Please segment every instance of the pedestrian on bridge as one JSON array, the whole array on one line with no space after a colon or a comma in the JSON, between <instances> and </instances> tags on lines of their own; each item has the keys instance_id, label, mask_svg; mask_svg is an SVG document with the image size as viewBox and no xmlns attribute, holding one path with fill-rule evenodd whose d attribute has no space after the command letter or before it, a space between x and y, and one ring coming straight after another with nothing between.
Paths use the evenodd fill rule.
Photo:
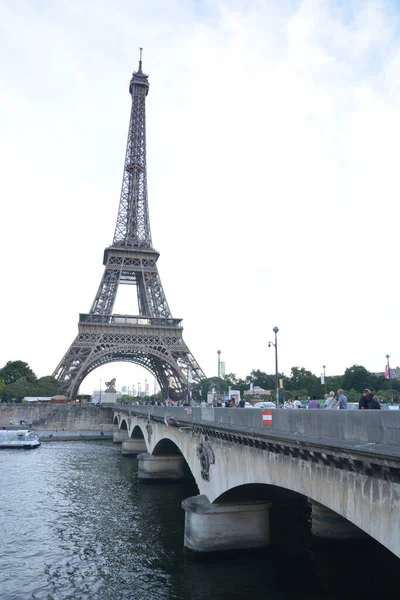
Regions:
<instances>
[{"instance_id":1,"label":"pedestrian on bridge","mask_svg":"<svg viewBox=\"0 0 400 600\"><path fill-rule=\"evenodd\" d=\"M360 397L359 402L359 408L360 410L364 410L368 408L367 403L367 396L371 393L369 389L366 388Z\"/></svg>"},{"instance_id":2,"label":"pedestrian on bridge","mask_svg":"<svg viewBox=\"0 0 400 600\"><path fill-rule=\"evenodd\" d=\"M339 388L338 393L338 398L335 408L340 409L346 409L348 408L347 403L347 398L344 394L343 390Z\"/></svg>"},{"instance_id":3,"label":"pedestrian on bridge","mask_svg":"<svg viewBox=\"0 0 400 600\"><path fill-rule=\"evenodd\" d=\"M381 408L380 404L374 393L370 392L367 396L367 404L366 408L370 410L380 410Z\"/></svg>"},{"instance_id":4,"label":"pedestrian on bridge","mask_svg":"<svg viewBox=\"0 0 400 600\"><path fill-rule=\"evenodd\" d=\"M326 406L326 408L331 409L335 408L337 403L336 400L334 391L331 391L329 394L328 403Z\"/></svg>"},{"instance_id":5,"label":"pedestrian on bridge","mask_svg":"<svg viewBox=\"0 0 400 600\"><path fill-rule=\"evenodd\" d=\"M307 408L310 409L320 409L321 407L320 403L315 394L309 402Z\"/></svg>"},{"instance_id":6,"label":"pedestrian on bridge","mask_svg":"<svg viewBox=\"0 0 400 600\"><path fill-rule=\"evenodd\" d=\"M298 396L297 394L293 403L293 407L294 409L298 409L302 408L302 405L299 394Z\"/></svg>"}]
</instances>

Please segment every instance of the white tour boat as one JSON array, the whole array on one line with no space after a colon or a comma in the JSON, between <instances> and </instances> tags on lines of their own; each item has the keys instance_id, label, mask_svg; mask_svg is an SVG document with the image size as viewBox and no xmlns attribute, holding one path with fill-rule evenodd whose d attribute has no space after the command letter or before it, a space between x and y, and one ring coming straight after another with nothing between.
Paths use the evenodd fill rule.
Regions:
<instances>
[{"instance_id":1,"label":"white tour boat","mask_svg":"<svg viewBox=\"0 0 400 600\"><path fill-rule=\"evenodd\" d=\"M28 430L0 430L0 448L20 448L31 449L39 447L41 445L41 441L37 434Z\"/></svg>"}]
</instances>

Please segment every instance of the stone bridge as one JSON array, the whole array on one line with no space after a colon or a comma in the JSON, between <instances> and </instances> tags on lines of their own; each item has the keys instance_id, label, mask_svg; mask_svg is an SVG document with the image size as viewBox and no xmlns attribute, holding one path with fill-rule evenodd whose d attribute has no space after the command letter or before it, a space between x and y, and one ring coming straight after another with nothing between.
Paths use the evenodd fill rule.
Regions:
<instances>
[{"instance_id":1,"label":"stone bridge","mask_svg":"<svg viewBox=\"0 0 400 600\"><path fill-rule=\"evenodd\" d=\"M306 496L311 504L312 532L319 537L346 539L369 535L400 558L400 412L390 411L275 410L175 407L167 408L156 406L134 407L119 406L114 409L114 442L122 442L123 454L138 454L139 477L143 479L182 479L189 468L197 484L199 495L185 500L182 505L185 511L185 548L202 552L266 546L269 542L269 493L279 487Z\"/></svg>"}]
</instances>

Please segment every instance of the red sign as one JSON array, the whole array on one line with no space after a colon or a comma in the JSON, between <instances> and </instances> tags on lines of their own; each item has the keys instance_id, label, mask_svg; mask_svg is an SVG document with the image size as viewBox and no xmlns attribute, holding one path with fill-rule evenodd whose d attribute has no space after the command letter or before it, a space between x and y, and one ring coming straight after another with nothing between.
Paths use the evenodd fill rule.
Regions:
<instances>
[{"instance_id":1,"label":"red sign","mask_svg":"<svg viewBox=\"0 0 400 600\"><path fill-rule=\"evenodd\" d=\"M263 424L266 425L272 425L272 410L262 410L262 414Z\"/></svg>"}]
</instances>

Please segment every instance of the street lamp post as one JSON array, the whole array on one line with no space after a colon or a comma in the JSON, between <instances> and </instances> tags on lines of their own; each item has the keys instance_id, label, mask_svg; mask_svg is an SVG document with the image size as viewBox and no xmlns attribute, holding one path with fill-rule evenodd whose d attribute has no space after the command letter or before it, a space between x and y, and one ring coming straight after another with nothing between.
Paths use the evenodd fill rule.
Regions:
<instances>
[{"instance_id":1,"label":"street lamp post","mask_svg":"<svg viewBox=\"0 0 400 600\"><path fill-rule=\"evenodd\" d=\"M217 351L218 357L218 377L217 396L217 403L220 399L220 365L221 367L220 358L221 350L219 350Z\"/></svg>"},{"instance_id":2,"label":"street lamp post","mask_svg":"<svg viewBox=\"0 0 400 600\"><path fill-rule=\"evenodd\" d=\"M278 357L277 336L278 331L279 333L279 329L276 325L273 329L273 331L275 335L275 342L269 342L268 346L274 346L275 350L275 397L277 408L279 405L279 383L278 362Z\"/></svg>"},{"instance_id":3,"label":"street lamp post","mask_svg":"<svg viewBox=\"0 0 400 600\"><path fill-rule=\"evenodd\" d=\"M324 383L325 395L327 392L326 375L326 365L323 365L324 381Z\"/></svg>"},{"instance_id":4,"label":"street lamp post","mask_svg":"<svg viewBox=\"0 0 400 600\"><path fill-rule=\"evenodd\" d=\"M102 388L101 390L102 385L102 381L100 378L100 385L99 404L101 404L102 400Z\"/></svg>"},{"instance_id":5,"label":"street lamp post","mask_svg":"<svg viewBox=\"0 0 400 600\"><path fill-rule=\"evenodd\" d=\"M390 397L390 401L392 405L393 403L393 393L392 388L391 373L389 360L390 356L388 353L386 356L387 360L388 374L389 383Z\"/></svg>"}]
</instances>

